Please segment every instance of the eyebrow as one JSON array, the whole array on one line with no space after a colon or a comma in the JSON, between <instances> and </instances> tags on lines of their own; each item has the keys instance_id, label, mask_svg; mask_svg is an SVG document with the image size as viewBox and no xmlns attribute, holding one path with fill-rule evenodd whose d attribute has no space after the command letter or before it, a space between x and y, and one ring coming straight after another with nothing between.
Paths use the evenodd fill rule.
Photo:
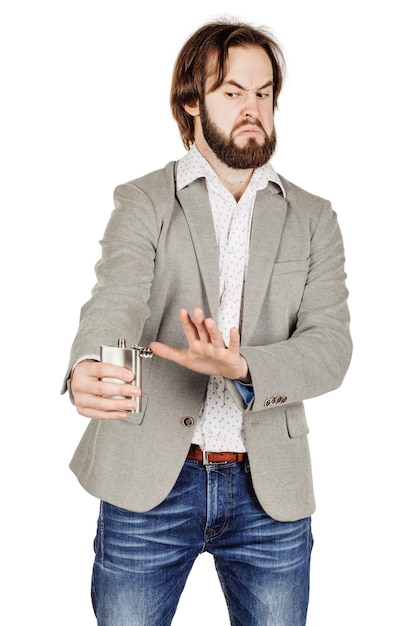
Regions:
<instances>
[{"instance_id":1,"label":"eyebrow","mask_svg":"<svg viewBox=\"0 0 417 626\"><path fill-rule=\"evenodd\" d=\"M223 84L224 85L231 85L236 87L244 91L259 91L266 88L266 87L273 86L273 81L271 80L267 82L263 85L257 88L253 89L247 89L231 78L230 80L226 80Z\"/></svg>"}]
</instances>

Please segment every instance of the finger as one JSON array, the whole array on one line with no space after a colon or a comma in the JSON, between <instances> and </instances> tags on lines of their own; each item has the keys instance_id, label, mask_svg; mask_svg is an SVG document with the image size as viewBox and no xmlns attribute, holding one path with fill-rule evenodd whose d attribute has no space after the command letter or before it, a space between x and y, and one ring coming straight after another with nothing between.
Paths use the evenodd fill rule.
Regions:
<instances>
[{"instance_id":1,"label":"finger","mask_svg":"<svg viewBox=\"0 0 417 626\"><path fill-rule=\"evenodd\" d=\"M155 341L150 343L149 347L150 347L154 355L169 360L182 364L183 359L182 356L184 350L175 348L171 346Z\"/></svg>"},{"instance_id":2,"label":"finger","mask_svg":"<svg viewBox=\"0 0 417 626\"><path fill-rule=\"evenodd\" d=\"M91 384L91 394L95 396L108 397L118 397L122 398L137 397L141 395L141 390L138 386L130 384L124 384L116 379L109 378L105 378Z\"/></svg>"},{"instance_id":3,"label":"finger","mask_svg":"<svg viewBox=\"0 0 417 626\"><path fill-rule=\"evenodd\" d=\"M129 412L121 412L113 411L111 412L79 407L76 405L77 412L81 415L87 418L104 421L105 420L123 420L127 419Z\"/></svg>"},{"instance_id":4,"label":"finger","mask_svg":"<svg viewBox=\"0 0 417 626\"><path fill-rule=\"evenodd\" d=\"M103 395L88 393L78 393L74 395L74 400L77 406L87 409L95 409L103 411L127 411L136 408L137 397L141 393L133 395L131 391L129 395L122 395L117 388L116 392L111 391L108 393L112 393L115 395ZM112 391L115 386L119 388L120 386L116 385L111 387Z\"/></svg>"},{"instance_id":5,"label":"finger","mask_svg":"<svg viewBox=\"0 0 417 626\"><path fill-rule=\"evenodd\" d=\"M84 416L94 419L105 420L126 419L129 411L136 409L136 400L129 399L125 398L121 400L113 398L106 398L97 396L93 396L90 394L80 394L75 400L75 404L78 412Z\"/></svg>"},{"instance_id":6,"label":"finger","mask_svg":"<svg viewBox=\"0 0 417 626\"><path fill-rule=\"evenodd\" d=\"M211 341L210 333L208 330L204 316L204 313L202 309L198 307L193 309L193 318L194 324L198 334L198 339L203 342L207 343Z\"/></svg>"},{"instance_id":7,"label":"finger","mask_svg":"<svg viewBox=\"0 0 417 626\"><path fill-rule=\"evenodd\" d=\"M132 371L125 367L104 362L97 362L95 367L94 372L97 377L101 379L106 378L110 378L119 380L125 382L131 382L135 377Z\"/></svg>"},{"instance_id":8,"label":"finger","mask_svg":"<svg viewBox=\"0 0 417 626\"><path fill-rule=\"evenodd\" d=\"M231 352L235 352L238 353L240 349L240 334L237 328L234 327L230 329L229 340L229 345L228 347Z\"/></svg>"},{"instance_id":9,"label":"finger","mask_svg":"<svg viewBox=\"0 0 417 626\"><path fill-rule=\"evenodd\" d=\"M206 328L209 335L210 341L215 348L222 348L226 347L223 336L216 323L212 318L207 318L205 321Z\"/></svg>"},{"instance_id":10,"label":"finger","mask_svg":"<svg viewBox=\"0 0 417 626\"><path fill-rule=\"evenodd\" d=\"M108 376L104 376L103 378L91 377L79 373L76 375L74 374L71 384L71 390L75 398L79 394L89 394L93 396L113 396L117 395L129 397L130 396L139 396L141 392L138 386L127 383L119 378ZM125 370L130 379L133 375L130 370ZM122 375L120 368L114 372L118 376ZM112 369L104 368L104 372L108 373L113 371ZM100 370L98 374L103 373Z\"/></svg>"},{"instance_id":11,"label":"finger","mask_svg":"<svg viewBox=\"0 0 417 626\"><path fill-rule=\"evenodd\" d=\"M127 368L107 363L86 360L79 363L74 369L71 376L71 388L74 389L85 386L90 381L96 381L106 377L116 379L125 382L131 382L134 378L133 372Z\"/></svg>"},{"instance_id":12,"label":"finger","mask_svg":"<svg viewBox=\"0 0 417 626\"><path fill-rule=\"evenodd\" d=\"M184 307L180 311L179 317L185 334L188 342L198 339L198 333L195 325L188 312Z\"/></svg>"}]
</instances>

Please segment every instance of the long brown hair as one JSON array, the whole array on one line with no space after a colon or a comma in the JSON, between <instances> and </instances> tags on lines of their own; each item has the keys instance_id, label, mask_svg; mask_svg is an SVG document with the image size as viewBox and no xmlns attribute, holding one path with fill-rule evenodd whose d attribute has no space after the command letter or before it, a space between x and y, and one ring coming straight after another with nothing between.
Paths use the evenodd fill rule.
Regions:
<instances>
[{"instance_id":1,"label":"long brown hair","mask_svg":"<svg viewBox=\"0 0 417 626\"><path fill-rule=\"evenodd\" d=\"M170 102L173 116L178 125L183 143L188 151L194 141L194 118L185 111L184 105L204 101L205 87L208 71L208 62L211 61L210 70L214 69L215 80L213 90L219 87L225 77L229 48L235 46L259 46L263 48L271 61L273 72L273 107L277 106L278 96L282 87L285 71L285 61L281 48L273 36L264 28L252 26L242 22L221 20L205 24L189 37L178 54L173 71Z\"/></svg>"}]
</instances>

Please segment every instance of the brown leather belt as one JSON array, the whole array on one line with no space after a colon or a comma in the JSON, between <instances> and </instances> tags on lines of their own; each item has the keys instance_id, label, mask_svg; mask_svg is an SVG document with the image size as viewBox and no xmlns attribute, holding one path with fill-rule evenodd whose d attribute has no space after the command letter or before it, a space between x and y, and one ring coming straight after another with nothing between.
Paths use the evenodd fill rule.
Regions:
<instances>
[{"instance_id":1,"label":"brown leather belt","mask_svg":"<svg viewBox=\"0 0 417 626\"><path fill-rule=\"evenodd\" d=\"M246 453L240 452L207 452L202 450L198 445L192 444L187 455L187 459L201 462L205 465L209 464L218 463L243 462L246 458Z\"/></svg>"}]
</instances>

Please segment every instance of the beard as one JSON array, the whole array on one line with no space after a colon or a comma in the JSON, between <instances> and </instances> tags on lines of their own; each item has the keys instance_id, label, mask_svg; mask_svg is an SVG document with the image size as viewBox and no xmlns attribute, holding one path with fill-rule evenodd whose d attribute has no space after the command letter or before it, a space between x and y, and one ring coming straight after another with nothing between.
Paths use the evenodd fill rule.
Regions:
<instances>
[{"instance_id":1,"label":"beard","mask_svg":"<svg viewBox=\"0 0 417 626\"><path fill-rule=\"evenodd\" d=\"M262 131L264 135L264 143L260 145L254 137L250 137L247 143L243 148L236 145L232 136L227 137L214 123L210 118L204 102L200 104L200 118L204 137L208 145L219 159L221 161L229 167L235 169L249 169L261 167L267 163L274 152L276 145L276 132L274 127L269 137L263 127L257 120L248 122L243 122L232 130L236 130L248 124L252 125L257 125Z\"/></svg>"}]
</instances>

